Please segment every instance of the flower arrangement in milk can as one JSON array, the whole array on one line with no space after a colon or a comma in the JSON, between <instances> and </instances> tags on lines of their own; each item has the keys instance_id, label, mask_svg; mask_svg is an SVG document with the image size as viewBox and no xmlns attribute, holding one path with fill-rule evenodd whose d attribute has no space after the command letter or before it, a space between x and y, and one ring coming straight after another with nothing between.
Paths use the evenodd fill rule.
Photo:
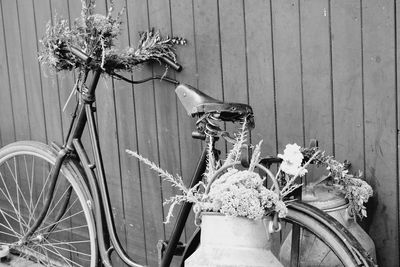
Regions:
<instances>
[{"instance_id":1,"label":"flower arrangement in milk can","mask_svg":"<svg viewBox=\"0 0 400 267\"><path fill-rule=\"evenodd\" d=\"M175 206L183 202L189 202L194 204L193 209L198 219L203 212L217 212L227 216L243 217L255 220L260 219L266 216L274 215L281 218L286 216L288 211L286 197L303 184L296 183L297 178L303 176L307 173L307 167L316 157L321 152L316 150L306 162L299 146L295 144L288 144L282 154L277 154L282 161L276 174L259 164L261 157L260 151L262 142L253 147L253 151L249 166L245 168L240 164L241 150L247 139L247 131L244 123L240 130L235 135L235 142L224 160L216 160L212 147L213 140L209 140L208 144L207 165L203 180L190 188L185 185L182 178L178 175L174 176L162 169L154 163L135 152L127 150L128 154L135 157L155 171L166 181L179 190L181 194L175 195L168 199L163 203L170 206L166 219L166 223L170 221ZM273 182L269 188L265 186L267 178ZM260 168L264 174L259 174L258 168Z\"/></svg>"}]
</instances>

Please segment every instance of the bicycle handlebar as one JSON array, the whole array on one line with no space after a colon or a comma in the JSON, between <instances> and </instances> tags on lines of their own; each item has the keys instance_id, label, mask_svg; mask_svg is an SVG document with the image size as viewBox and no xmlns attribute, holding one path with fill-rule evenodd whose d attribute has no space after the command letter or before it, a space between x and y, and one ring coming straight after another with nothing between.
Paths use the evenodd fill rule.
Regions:
<instances>
[{"instance_id":1,"label":"bicycle handlebar","mask_svg":"<svg viewBox=\"0 0 400 267\"><path fill-rule=\"evenodd\" d=\"M86 64L89 64L92 60L92 58L79 48L78 48L74 46L69 46L65 48L67 50ZM170 67L174 70L178 72L182 71L183 68L182 67L179 63L174 62L171 58L164 56L165 57L160 57L159 60Z\"/></svg>"},{"instance_id":2,"label":"bicycle handlebar","mask_svg":"<svg viewBox=\"0 0 400 267\"><path fill-rule=\"evenodd\" d=\"M167 57L160 57L160 60L165 64L166 64L173 69L178 72L181 72L183 68L182 67L180 64L175 62L171 59Z\"/></svg>"},{"instance_id":3,"label":"bicycle handlebar","mask_svg":"<svg viewBox=\"0 0 400 267\"><path fill-rule=\"evenodd\" d=\"M89 64L91 62L92 58L83 51L80 49L74 46L68 46L70 47L65 48L75 56L77 57L86 64Z\"/></svg>"}]
</instances>

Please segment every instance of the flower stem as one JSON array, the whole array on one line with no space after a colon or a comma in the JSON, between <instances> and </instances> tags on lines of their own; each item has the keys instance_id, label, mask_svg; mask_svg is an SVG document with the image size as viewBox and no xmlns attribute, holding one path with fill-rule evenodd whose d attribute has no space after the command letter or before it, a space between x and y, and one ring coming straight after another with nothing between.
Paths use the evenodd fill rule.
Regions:
<instances>
[{"instance_id":1,"label":"flower stem","mask_svg":"<svg viewBox=\"0 0 400 267\"><path fill-rule=\"evenodd\" d=\"M307 167L316 157L321 151L317 150L308 161L298 170L297 174L292 177L289 181L283 188L281 191L281 193L282 197L286 196L289 192L290 194L290 187L294 182L302 171L307 168Z\"/></svg>"}]
</instances>

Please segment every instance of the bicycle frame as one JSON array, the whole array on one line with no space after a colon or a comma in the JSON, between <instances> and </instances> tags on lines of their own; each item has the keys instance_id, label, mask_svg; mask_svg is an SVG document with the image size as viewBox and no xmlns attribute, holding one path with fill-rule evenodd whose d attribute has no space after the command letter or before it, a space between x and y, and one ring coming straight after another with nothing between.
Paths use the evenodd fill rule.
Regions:
<instances>
[{"instance_id":1,"label":"bicycle frame","mask_svg":"<svg viewBox=\"0 0 400 267\"><path fill-rule=\"evenodd\" d=\"M95 111L93 107L95 100L95 91L102 71L100 69L95 71L89 88L82 88L82 98L83 102L77 104L77 116L72 120L69 132L64 145L59 151L50 179L49 192L45 200L44 208L35 223L28 231L23 240L27 240L35 231L39 227L47 213L52 200L57 179L63 162L68 156L77 155L82 165L86 175L86 183L90 190L93 203L89 203L94 213L96 228L98 239L97 241L103 266L111 266L110 254L114 250L125 263L130 266L143 266L136 263L129 257L119 241L116 231L111 210L111 206L99 141L94 115ZM162 259L161 266L169 266L190 212L192 203L185 203L181 209ZM199 159L190 185L191 187L200 181L205 170L206 162L207 147L205 146ZM94 163L91 163L80 139L87 124L88 128L94 157ZM58 216L62 216L66 209L62 209ZM69 201L67 198L65 205L66 207Z\"/></svg>"},{"instance_id":2,"label":"bicycle frame","mask_svg":"<svg viewBox=\"0 0 400 267\"><path fill-rule=\"evenodd\" d=\"M48 189L42 209L35 222L20 240L17 245L24 245L42 223L48 212L51 205L61 166L65 160L80 161L85 173L82 180L77 183L86 186L84 193L88 190L90 194L84 194L87 198L87 205L94 215L98 251L102 260L101 265L111 267L111 254L114 250L124 263L130 266L142 266L131 260L120 243L115 229L102 158L94 113L95 92L102 70L95 70L89 88L82 86L81 91L81 101L79 101L63 147L57 147L58 153L53 167L50 174ZM291 257L290 264L296 266L299 261L299 227L306 226L309 218L323 225L317 231L322 235L327 235L338 242L334 243L337 252L337 247L345 248L346 251L339 249L344 254L343 259L356 261L356 266L373 266L373 261L366 253L358 242L339 222L318 210L300 202L291 202L291 210L302 214L296 222L296 217L292 217L292 222L297 223L293 228ZM191 203L186 203L182 207L165 250L165 254L160 263L161 266L169 266L173 257L178 250L177 246L191 208ZM206 156L208 152L208 146L204 146L191 181L190 186L191 188L201 180L206 166ZM82 134L87 124L95 162L91 162L81 141ZM199 243L200 232L198 228L186 246L183 259L196 249L195 245ZM65 192L66 199L55 218L61 218L67 210L72 189L68 188ZM259 162L267 167L277 159L267 158ZM218 154L215 148L216 137L212 139L212 153ZM53 225L44 235L49 235L57 225ZM241 163L246 167L245 161Z\"/></svg>"}]
</instances>

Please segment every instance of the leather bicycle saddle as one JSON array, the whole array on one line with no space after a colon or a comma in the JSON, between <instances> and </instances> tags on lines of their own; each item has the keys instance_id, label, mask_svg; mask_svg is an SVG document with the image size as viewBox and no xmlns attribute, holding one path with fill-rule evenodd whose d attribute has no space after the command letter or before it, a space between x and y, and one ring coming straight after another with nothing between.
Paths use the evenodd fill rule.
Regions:
<instances>
[{"instance_id":1,"label":"leather bicycle saddle","mask_svg":"<svg viewBox=\"0 0 400 267\"><path fill-rule=\"evenodd\" d=\"M249 105L245 104L237 103L227 103L213 98L204 93L197 89L188 85L181 84L177 86L175 91L184 107L189 115L193 117L197 115L200 116L207 113L212 113L218 115L218 118L223 121L230 121L234 122L241 121L246 118L250 120L248 122L251 127L254 123L253 118L253 113L252 109Z\"/></svg>"}]
</instances>

